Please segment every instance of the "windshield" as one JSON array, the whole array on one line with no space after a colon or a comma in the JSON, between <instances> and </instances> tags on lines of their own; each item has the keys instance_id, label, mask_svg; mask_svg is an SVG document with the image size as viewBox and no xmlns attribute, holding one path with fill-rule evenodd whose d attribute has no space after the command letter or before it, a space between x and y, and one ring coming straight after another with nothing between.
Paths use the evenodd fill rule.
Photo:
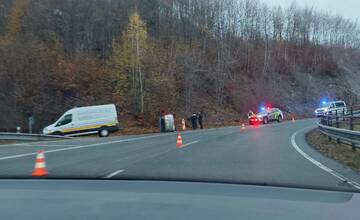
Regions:
<instances>
[{"instance_id":1,"label":"windshield","mask_svg":"<svg viewBox=\"0 0 360 220\"><path fill-rule=\"evenodd\" d=\"M337 102L339 103L335 103L335 105L337 108L341 107L345 107L345 104L341 102Z\"/></svg>"},{"instance_id":2,"label":"windshield","mask_svg":"<svg viewBox=\"0 0 360 220\"><path fill-rule=\"evenodd\" d=\"M277 1L253 0L78 0L0 0L0 133L0 169L0 178L36 178L143 179L246 183L276 186L355 191L360 189L360 167L358 143L360 105L360 27L357 21L359 7L353 7L357 0L349 0L348 4L336 3L335 9L329 4L316 1ZM316 108L329 106L329 99L336 105L332 109L320 110ZM44 156L46 163L40 170L37 164ZM350 131L344 140L339 138L346 131Z\"/></svg>"}]
</instances>

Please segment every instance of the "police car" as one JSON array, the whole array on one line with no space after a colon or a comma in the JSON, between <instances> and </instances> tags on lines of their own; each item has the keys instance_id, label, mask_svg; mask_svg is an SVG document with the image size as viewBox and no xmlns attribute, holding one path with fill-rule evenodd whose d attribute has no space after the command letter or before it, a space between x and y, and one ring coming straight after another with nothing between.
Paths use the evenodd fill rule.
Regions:
<instances>
[{"instance_id":1,"label":"police car","mask_svg":"<svg viewBox=\"0 0 360 220\"><path fill-rule=\"evenodd\" d=\"M331 101L333 102L323 103L324 106L315 110L314 113L316 117L319 117L327 115L336 114L336 112L339 114L345 114L347 113L347 109L346 105L344 101Z\"/></svg>"},{"instance_id":2,"label":"police car","mask_svg":"<svg viewBox=\"0 0 360 220\"><path fill-rule=\"evenodd\" d=\"M266 124L267 124L272 121L274 121L281 122L284 118L283 112L280 109L276 108L266 108L259 112L259 113L249 116L249 124L252 125L261 123Z\"/></svg>"}]
</instances>

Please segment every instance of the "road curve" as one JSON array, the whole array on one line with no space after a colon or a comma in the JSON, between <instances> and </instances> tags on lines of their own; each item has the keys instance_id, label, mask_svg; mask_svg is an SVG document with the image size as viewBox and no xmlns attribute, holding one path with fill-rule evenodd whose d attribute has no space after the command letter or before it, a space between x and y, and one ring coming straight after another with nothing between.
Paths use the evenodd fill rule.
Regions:
<instances>
[{"instance_id":1,"label":"road curve","mask_svg":"<svg viewBox=\"0 0 360 220\"><path fill-rule=\"evenodd\" d=\"M184 147L180 148L175 148L177 135L173 133L103 138L81 138L73 140L11 145L0 145L0 176L5 178L26 177L31 177L37 150L45 150L47 167L51 178L106 178L110 179L123 178L197 180L251 183L288 186L302 186L312 188L341 188L347 190L354 190L360 181L360 175L332 160L324 157L309 147L305 141L305 133L316 126L316 121L311 119L291 122L276 123L264 126L250 126L242 130L239 126L231 127L182 132ZM312 159L306 158L305 154Z\"/></svg>"}]
</instances>

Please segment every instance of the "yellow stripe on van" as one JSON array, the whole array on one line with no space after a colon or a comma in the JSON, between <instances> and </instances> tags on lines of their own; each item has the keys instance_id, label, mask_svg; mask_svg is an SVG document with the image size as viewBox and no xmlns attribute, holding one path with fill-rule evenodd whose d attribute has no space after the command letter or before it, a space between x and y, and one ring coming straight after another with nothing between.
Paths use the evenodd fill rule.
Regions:
<instances>
[{"instance_id":1,"label":"yellow stripe on van","mask_svg":"<svg viewBox=\"0 0 360 220\"><path fill-rule=\"evenodd\" d=\"M110 123L108 124L95 125L89 126L85 126L74 128L62 129L61 132L65 132L63 133L70 132L79 131L91 129L95 129L105 126L115 126L118 124L116 123Z\"/></svg>"}]
</instances>

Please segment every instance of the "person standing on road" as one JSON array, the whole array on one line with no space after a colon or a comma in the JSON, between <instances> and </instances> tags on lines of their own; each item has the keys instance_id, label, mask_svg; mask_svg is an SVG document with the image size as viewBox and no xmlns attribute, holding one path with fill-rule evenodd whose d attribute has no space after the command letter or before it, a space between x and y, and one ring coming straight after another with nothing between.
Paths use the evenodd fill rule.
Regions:
<instances>
[{"instance_id":1,"label":"person standing on road","mask_svg":"<svg viewBox=\"0 0 360 220\"><path fill-rule=\"evenodd\" d=\"M275 119L279 122L280 122L281 118L280 112L278 111L276 111L274 115L275 115Z\"/></svg>"},{"instance_id":2,"label":"person standing on road","mask_svg":"<svg viewBox=\"0 0 360 220\"><path fill-rule=\"evenodd\" d=\"M248 114L248 118L251 118L254 114L255 113L251 110L249 110Z\"/></svg>"},{"instance_id":3,"label":"person standing on road","mask_svg":"<svg viewBox=\"0 0 360 220\"><path fill-rule=\"evenodd\" d=\"M198 112L198 115L197 115L200 128L201 129L203 129L203 117L202 112Z\"/></svg>"},{"instance_id":4,"label":"person standing on road","mask_svg":"<svg viewBox=\"0 0 360 220\"><path fill-rule=\"evenodd\" d=\"M196 114L197 113L193 113L190 119L191 121L192 127L195 131L197 128L197 124L198 118Z\"/></svg>"},{"instance_id":5,"label":"person standing on road","mask_svg":"<svg viewBox=\"0 0 360 220\"><path fill-rule=\"evenodd\" d=\"M181 122L182 126L182 130L185 131L186 129L186 123L184 118L182 118Z\"/></svg>"}]
</instances>

